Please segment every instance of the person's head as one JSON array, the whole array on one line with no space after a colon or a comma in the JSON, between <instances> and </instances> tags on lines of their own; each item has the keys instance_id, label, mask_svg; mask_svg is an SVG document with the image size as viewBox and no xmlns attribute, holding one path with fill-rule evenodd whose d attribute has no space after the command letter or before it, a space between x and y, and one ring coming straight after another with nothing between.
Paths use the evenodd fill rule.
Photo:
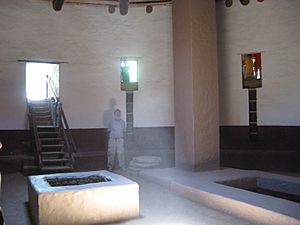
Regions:
<instances>
[{"instance_id":1,"label":"person's head","mask_svg":"<svg viewBox=\"0 0 300 225\"><path fill-rule=\"evenodd\" d=\"M252 58L252 54L247 54L247 58L250 59Z\"/></svg>"},{"instance_id":2,"label":"person's head","mask_svg":"<svg viewBox=\"0 0 300 225\"><path fill-rule=\"evenodd\" d=\"M116 109L114 112L114 118L118 120L122 119L121 118L121 113L120 109Z\"/></svg>"}]
</instances>

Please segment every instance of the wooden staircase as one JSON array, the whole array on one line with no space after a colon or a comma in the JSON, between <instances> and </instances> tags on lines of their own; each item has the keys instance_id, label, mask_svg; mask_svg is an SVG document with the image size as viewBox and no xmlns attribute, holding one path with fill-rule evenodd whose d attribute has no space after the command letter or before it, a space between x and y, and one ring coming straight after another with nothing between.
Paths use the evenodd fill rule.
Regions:
<instances>
[{"instance_id":1,"label":"wooden staircase","mask_svg":"<svg viewBox=\"0 0 300 225\"><path fill-rule=\"evenodd\" d=\"M28 103L30 125L33 132L34 139L36 150L36 161L39 173L44 173L63 172L72 171L74 162L73 156L73 152L70 145L70 140L69 140L62 122L62 116L60 112L57 107L57 102L53 102L50 98L42 101L32 101Z\"/></svg>"}]
</instances>

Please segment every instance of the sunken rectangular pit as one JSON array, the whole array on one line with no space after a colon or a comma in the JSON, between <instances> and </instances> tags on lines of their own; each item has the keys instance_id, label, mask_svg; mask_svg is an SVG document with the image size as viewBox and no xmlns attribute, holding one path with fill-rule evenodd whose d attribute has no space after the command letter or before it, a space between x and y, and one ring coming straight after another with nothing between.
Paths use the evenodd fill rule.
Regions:
<instances>
[{"instance_id":1,"label":"sunken rectangular pit","mask_svg":"<svg viewBox=\"0 0 300 225\"><path fill-rule=\"evenodd\" d=\"M276 179L272 179L263 177L245 177L237 179L229 180L228 180L220 182L215 182L224 185L241 189L257 193L271 196L291 201L298 203L300 203L300 184L298 183L293 183Z\"/></svg>"},{"instance_id":2,"label":"sunken rectangular pit","mask_svg":"<svg viewBox=\"0 0 300 225\"><path fill-rule=\"evenodd\" d=\"M98 171L71 173L61 173L57 174L32 176L28 177L28 189L29 205L33 221L37 225L88 225L101 224L133 218L139 216L139 188L138 184L122 176L106 171Z\"/></svg>"},{"instance_id":3,"label":"sunken rectangular pit","mask_svg":"<svg viewBox=\"0 0 300 225\"><path fill-rule=\"evenodd\" d=\"M300 205L298 201L300 194L300 178L296 176L294 177L253 170L253 171L246 170L230 169L231 168L210 171L192 172L174 168L169 168L165 169L153 169L141 171L138 176L156 182L167 187L173 192L182 196L210 207L249 221L254 224L269 225L300 225Z\"/></svg>"}]
</instances>

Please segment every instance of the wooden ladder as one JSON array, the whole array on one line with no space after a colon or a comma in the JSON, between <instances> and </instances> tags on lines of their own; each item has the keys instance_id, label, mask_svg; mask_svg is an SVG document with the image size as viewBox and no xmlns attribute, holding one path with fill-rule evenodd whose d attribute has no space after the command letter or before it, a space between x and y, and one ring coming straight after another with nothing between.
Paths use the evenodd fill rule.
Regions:
<instances>
[{"instance_id":1,"label":"wooden ladder","mask_svg":"<svg viewBox=\"0 0 300 225\"><path fill-rule=\"evenodd\" d=\"M29 103L29 110L31 125L34 135L36 146L36 150L39 167L39 172L45 173L62 172L73 171L73 161L70 152L68 148L68 140L63 136L64 129L55 124L53 118L51 107L51 100L45 100L43 101L33 101Z\"/></svg>"}]
</instances>

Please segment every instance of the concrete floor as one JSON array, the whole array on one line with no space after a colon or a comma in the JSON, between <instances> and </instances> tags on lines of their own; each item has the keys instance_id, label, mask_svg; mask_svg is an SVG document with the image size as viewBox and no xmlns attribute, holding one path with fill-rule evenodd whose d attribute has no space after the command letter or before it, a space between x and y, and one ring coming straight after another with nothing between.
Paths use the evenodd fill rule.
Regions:
<instances>
[{"instance_id":1,"label":"concrete floor","mask_svg":"<svg viewBox=\"0 0 300 225\"><path fill-rule=\"evenodd\" d=\"M288 193L295 196L300 196L300 177L296 176L290 176L254 170L244 170L229 168L207 171L201 171L195 172L173 168L159 168L155 169L142 170L135 175L166 187L174 193L182 196L193 201L227 213L236 217L245 219L255 224L274 225L300 225L300 204L296 202L281 198L249 191L241 188L259 187L283 193ZM222 185L222 182L234 181L236 187ZM253 181L249 184L248 179Z\"/></svg>"},{"instance_id":2,"label":"concrete floor","mask_svg":"<svg viewBox=\"0 0 300 225\"><path fill-rule=\"evenodd\" d=\"M194 202L171 193L168 189L133 175L127 174L122 174L139 183L140 187L140 217L132 220L119 222L113 224L144 225L247 225L254 224L213 209L207 207L198 203ZM2 185L1 202L4 212L6 223L6 225L28 225L32 224L29 217L27 200L27 185L26 178L20 174L6 174L2 175Z\"/></svg>"}]
</instances>

